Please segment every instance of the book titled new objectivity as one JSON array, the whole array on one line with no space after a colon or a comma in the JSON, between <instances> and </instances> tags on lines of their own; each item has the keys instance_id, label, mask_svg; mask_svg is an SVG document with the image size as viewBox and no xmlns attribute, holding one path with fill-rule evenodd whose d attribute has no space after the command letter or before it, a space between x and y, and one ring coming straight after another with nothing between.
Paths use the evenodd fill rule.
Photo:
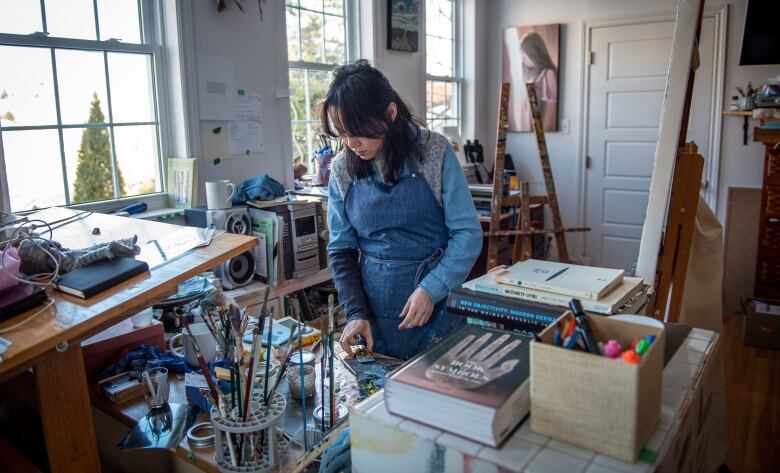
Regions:
<instances>
[{"instance_id":1,"label":"book titled new objectivity","mask_svg":"<svg viewBox=\"0 0 780 473\"><path fill-rule=\"evenodd\" d=\"M149 270L148 264L146 262L126 257L121 257L113 259L98 261L86 266L79 267L54 280L54 287L63 292L82 298L89 298L124 281Z\"/></svg>"},{"instance_id":2,"label":"book titled new objectivity","mask_svg":"<svg viewBox=\"0 0 780 473\"><path fill-rule=\"evenodd\" d=\"M530 259L515 264L504 270L496 272L495 279L498 283L530 288L580 298L598 300L608 293L622 282L624 271L620 269L593 267Z\"/></svg>"},{"instance_id":3,"label":"book titled new objectivity","mask_svg":"<svg viewBox=\"0 0 780 473\"><path fill-rule=\"evenodd\" d=\"M385 384L385 403L391 413L438 428L492 447L497 447L505 440L528 413L530 405L529 350L530 336L472 325L467 325L452 334L433 347L412 359L389 376Z\"/></svg>"},{"instance_id":4,"label":"book titled new objectivity","mask_svg":"<svg viewBox=\"0 0 780 473\"><path fill-rule=\"evenodd\" d=\"M519 286L500 283L496 281L495 273L488 273L465 283L461 287L483 293L500 295L527 301L563 307L567 307L572 298L571 296ZM624 276L622 282L599 300L587 299L580 299L584 310L607 315L614 314L638 293L642 288L643 279L639 277L632 277Z\"/></svg>"}]
</instances>

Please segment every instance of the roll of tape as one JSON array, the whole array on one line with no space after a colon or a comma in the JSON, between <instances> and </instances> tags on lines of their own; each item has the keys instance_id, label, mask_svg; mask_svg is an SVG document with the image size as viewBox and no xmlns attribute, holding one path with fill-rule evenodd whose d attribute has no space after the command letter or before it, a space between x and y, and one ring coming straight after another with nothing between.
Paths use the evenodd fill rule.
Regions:
<instances>
[{"instance_id":1,"label":"roll of tape","mask_svg":"<svg viewBox=\"0 0 780 473\"><path fill-rule=\"evenodd\" d=\"M206 447L214 444L215 440L213 427L210 422L204 422L193 425L188 431L187 434L188 443L195 447Z\"/></svg>"}]
</instances>

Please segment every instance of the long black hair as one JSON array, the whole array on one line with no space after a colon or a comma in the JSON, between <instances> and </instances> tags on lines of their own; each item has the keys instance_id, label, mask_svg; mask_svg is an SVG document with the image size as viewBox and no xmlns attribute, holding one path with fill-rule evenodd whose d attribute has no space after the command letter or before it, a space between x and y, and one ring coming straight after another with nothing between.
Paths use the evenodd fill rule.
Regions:
<instances>
[{"instance_id":1,"label":"long black hair","mask_svg":"<svg viewBox=\"0 0 780 473\"><path fill-rule=\"evenodd\" d=\"M425 128L425 123L414 117L410 108L393 88L386 77L377 69L371 66L367 60L360 60L354 63L340 66L333 71L333 79L320 106L320 119L322 128L325 134L332 138L344 136L383 139L383 164L380 168L386 183L395 183L407 159L416 155L415 150L417 146L421 127ZM362 159L346 146L344 151L348 173L360 179L370 177L372 170L371 162ZM391 102L396 104L397 114L394 120L389 117L387 109Z\"/></svg>"}]
</instances>

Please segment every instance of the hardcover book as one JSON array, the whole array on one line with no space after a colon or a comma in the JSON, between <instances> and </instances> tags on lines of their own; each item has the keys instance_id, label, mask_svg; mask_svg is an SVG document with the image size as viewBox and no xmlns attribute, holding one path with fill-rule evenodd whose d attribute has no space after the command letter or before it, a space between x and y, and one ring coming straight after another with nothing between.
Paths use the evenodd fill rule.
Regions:
<instances>
[{"instance_id":1,"label":"hardcover book","mask_svg":"<svg viewBox=\"0 0 780 473\"><path fill-rule=\"evenodd\" d=\"M514 285L503 284L496 281L494 273L489 273L464 283L462 287L479 292L509 297L527 301L563 307L567 307L572 298L571 296ZM633 298L642 288L643 279L639 277L629 277L625 276L620 284L600 299L596 300L590 299L581 299L582 307L587 311L607 315L615 314Z\"/></svg>"},{"instance_id":2,"label":"hardcover book","mask_svg":"<svg viewBox=\"0 0 780 473\"><path fill-rule=\"evenodd\" d=\"M77 268L54 280L55 289L83 298L89 298L124 281L149 270L148 264L146 262L126 257L120 257L115 259L98 261L89 265Z\"/></svg>"},{"instance_id":3,"label":"hardcover book","mask_svg":"<svg viewBox=\"0 0 780 473\"><path fill-rule=\"evenodd\" d=\"M620 269L615 269L585 266L530 259L515 264L504 270L496 272L495 279L499 283L530 288L580 298L598 300L622 282L624 271Z\"/></svg>"},{"instance_id":4,"label":"hardcover book","mask_svg":"<svg viewBox=\"0 0 780 473\"><path fill-rule=\"evenodd\" d=\"M412 359L389 376L385 385L385 396L388 409L391 413L433 426L493 447L500 445L529 412L529 343L533 337L468 324L433 347Z\"/></svg>"},{"instance_id":5,"label":"hardcover book","mask_svg":"<svg viewBox=\"0 0 780 473\"><path fill-rule=\"evenodd\" d=\"M538 333L556 320L566 310L560 307L524 301L500 295L487 293L464 288L457 288L452 290L448 296L446 308L448 315L466 317L479 319L494 323L514 331L523 331L530 334Z\"/></svg>"}]
</instances>

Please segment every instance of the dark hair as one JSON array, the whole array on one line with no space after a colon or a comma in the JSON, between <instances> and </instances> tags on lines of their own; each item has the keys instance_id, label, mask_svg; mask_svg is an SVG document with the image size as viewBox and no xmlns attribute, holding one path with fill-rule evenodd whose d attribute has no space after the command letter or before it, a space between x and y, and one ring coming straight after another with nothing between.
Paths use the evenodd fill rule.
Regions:
<instances>
[{"instance_id":1,"label":"dark hair","mask_svg":"<svg viewBox=\"0 0 780 473\"><path fill-rule=\"evenodd\" d=\"M384 164L381 168L385 182L394 183L403 169L404 161L414 154L415 148L418 144L419 127L425 127L425 123L414 117L410 108L393 88L385 76L377 69L371 66L367 60L360 60L354 63L340 66L333 71L333 79L320 106L320 121L324 133L332 138L338 138L343 135L370 138L384 138L383 151ZM360 179L370 177L372 168L371 162L360 159L351 149L345 147L344 154L348 173ZM387 114L387 109L390 103L396 103L397 113L394 121Z\"/></svg>"}]
</instances>

